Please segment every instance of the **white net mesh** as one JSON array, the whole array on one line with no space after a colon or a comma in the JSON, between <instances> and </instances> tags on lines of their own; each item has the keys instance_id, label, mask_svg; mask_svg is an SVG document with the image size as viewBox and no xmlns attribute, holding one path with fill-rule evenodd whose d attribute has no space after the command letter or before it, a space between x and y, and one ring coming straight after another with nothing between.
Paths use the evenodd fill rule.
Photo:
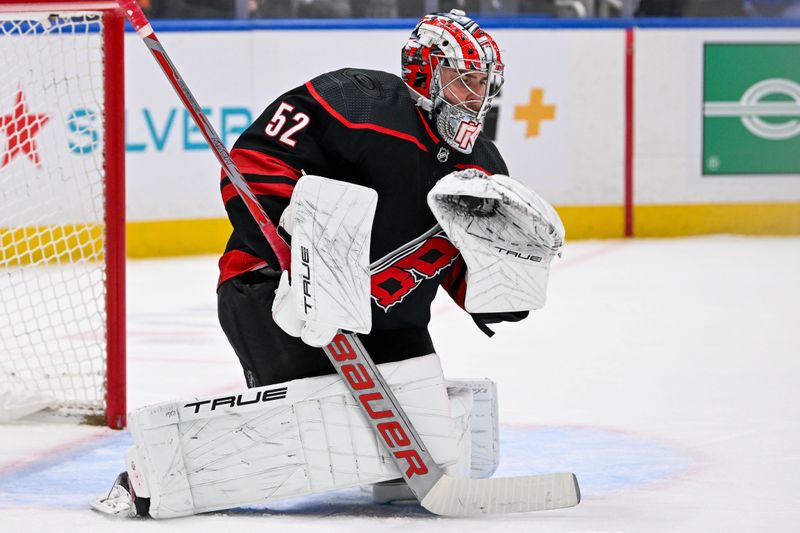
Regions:
<instances>
[{"instance_id":1,"label":"white net mesh","mask_svg":"<svg viewBox=\"0 0 800 533\"><path fill-rule=\"evenodd\" d=\"M87 413L101 413L105 404L106 347L104 250L103 79L102 16L98 13L74 13L51 15L35 14L0 14L0 226L0 420L22 414L46 403L59 409Z\"/></svg>"}]
</instances>

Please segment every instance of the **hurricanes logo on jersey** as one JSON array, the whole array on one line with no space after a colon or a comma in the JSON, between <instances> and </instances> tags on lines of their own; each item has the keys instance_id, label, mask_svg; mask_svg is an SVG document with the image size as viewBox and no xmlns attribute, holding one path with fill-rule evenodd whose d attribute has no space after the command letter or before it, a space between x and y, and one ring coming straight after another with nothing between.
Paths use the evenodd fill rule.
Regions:
<instances>
[{"instance_id":1,"label":"hurricanes logo on jersey","mask_svg":"<svg viewBox=\"0 0 800 533\"><path fill-rule=\"evenodd\" d=\"M371 277L371 295L376 304L387 312L394 305L404 300L423 280L433 278L443 270L452 264L459 254L458 249L447 239L443 230L435 228L439 231L431 231L414 241L405 245L385 258Z\"/></svg>"}]
</instances>

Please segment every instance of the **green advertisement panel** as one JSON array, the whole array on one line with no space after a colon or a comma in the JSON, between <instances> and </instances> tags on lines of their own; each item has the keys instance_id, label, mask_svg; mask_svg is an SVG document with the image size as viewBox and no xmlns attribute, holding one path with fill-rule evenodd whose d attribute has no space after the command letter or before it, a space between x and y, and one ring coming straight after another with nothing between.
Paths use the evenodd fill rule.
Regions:
<instances>
[{"instance_id":1,"label":"green advertisement panel","mask_svg":"<svg viewBox=\"0 0 800 533\"><path fill-rule=\"evenodd\" d=\"M703 154L703 176L750 174L800 174L800 43L705 43L704 48Z\"/></svg>"}]
</instances>

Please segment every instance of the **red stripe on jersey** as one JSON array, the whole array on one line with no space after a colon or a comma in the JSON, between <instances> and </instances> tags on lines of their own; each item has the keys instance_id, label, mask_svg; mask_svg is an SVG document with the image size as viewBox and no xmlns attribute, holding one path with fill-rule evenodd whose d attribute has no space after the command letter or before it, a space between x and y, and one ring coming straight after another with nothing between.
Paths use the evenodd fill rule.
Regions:
<instances>
[{"instance_id":1,"label":"red stripe on jersey","mask_svg":"<svg viewBox=\"0 0 800 533\"><path fill-rule=\"evenodd\" d=\"M294 188L294 184L276 183L268 183L248 182L250 188L255 195L269 195L287 198L291 197Z\"/></svg>"},{"instance_id":2,"label":"red stripe on jersey","mask_svg":"<svg viewBox=\"0 0 800 533\"><path fill-rule=\"evenodd\" d=\"M442 285L449 294L456 304L463 308L465 304L466 282L463 274L466 267L463 257L459 256L452 265L450 269L446 274L442 281Z\"/></svg>"},{"instance_id":3,"label":"red stripe on jersey","mask_svg":"<svg viewBox=\"0 0 800 533\"><path fill-rule=\"evenodd\" d=\"M237 275L267 266L267 262L260 258L240 250L230 250L223 255L219 261L220 276L217 287L227 280Z\"/></svg>"},{"instance_id":4,"label":"red stripe on jersey","mask_svg":"<svg viewBox=\"0 0 800 533\"><path fill-rule=\"evenodd\" d=\"M416 110L424 126L426 131L431 139L435 143L433 144L438 144L440 141L434 134L430 128L427 121L420 111L419 107L415 107Z\"/></svg>"},{"instance_id":5,"label":"red stripe on jersey","mask_svg":"<svg viewBox=\"0 0 800 533\"><path fill-rule=\"evenodd\" d=\"M250 182L248 185L253 193L257 195L268 195L287 198L291 197L294 186L287 184L265 183L256 183ZM221 192L224 206L231 199L237 196L238 194L234 186L229 183L224 186Z\"/></svg>"},{"instance_id":6,"label":"red stripe on jersey","mask_svg":"<svg viewBox=\"0 0 800 533\"><path fill-rule=\"evenodd\" d=\"M238 194L234 186L229 183L222 188L221 192L223 201L223 205L227 205L228 201L232 198L237 196Z\"/></svg>"},{"instance_id":7,"label":"red stripe on jersey","mask_svg":"<svg viewBox=\"0 0 800 533\"><path fill-rule=\"evenodd\" d=\"M472 164L457 164L456 163L455 168L460 170L469 169L476 169L490 176L493 174L484 168L478 165Z\"/></svg>"},{"instance_id":8,"label":"red stripe on jersey","mask_svg":"<svg viewBox=\"0 0 800 533\"><path fill-rule=\"evenodd\" d=\"M249 174L275 176L282 176L296 181L300 177L301 172L285 162L273 156L253 150L237 148L231 151L230 154L239 171L243 174ZM221 173L222 180L227 176L222 168Z\"/></svg>"},{"instance_id":9,"label":"red stripe on jersey","mask_svg":"<svg viewBox=\"0 0 800 533\"><path fill-rule=\"evenodd\" d=\"M364 123L360 124L351 122L339 113L326 101L317 92L310 81L304 84L314 99L321 105L335 118L345 126L351 129L368 129L414 143L421 151L428 152L427 148L415 137L409 134L374 124L368 123Z\"/></svg>"}]
</instances>

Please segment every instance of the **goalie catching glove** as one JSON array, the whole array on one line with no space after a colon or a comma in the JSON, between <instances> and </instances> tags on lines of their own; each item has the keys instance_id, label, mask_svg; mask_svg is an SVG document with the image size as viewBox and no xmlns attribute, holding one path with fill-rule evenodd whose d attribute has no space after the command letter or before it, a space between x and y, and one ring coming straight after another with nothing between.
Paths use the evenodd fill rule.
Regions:
<instances>
[{"instance_id":1,"label":"goalie catching glove","mask_svg":"<svg viewBox=\"0 0 800 533\"><path fill-rule=\"evenodd\" d=\"M371 327L369 256L371 229L377 203L377 193L369 188L316 176L305 175L298 180L288 206L282 215L279 226L291 237L291 272L283 271L272 309L273 319L288 335L301 338L308 345L318 347L327 346L339 329L361 333L370 333Z\"/></svg>"},{"instance_id":2,"label":"goalie catching glove","mask_svg":"<svg viewBox=\"0 0 800 533\"><path fill-rule=\"evenodd\" d=\"M427 197L430 209L454 245L460 250L467 267L467 285L464 307L469 313L500 313L540 309L545 303L550 263L554 256L559 255L564 244L565 231L559 216L551 205L534 192L512 178L502 175L488 175L476 169L468 169L451 173L439 180Z\"/></svg>"}]
</instances>

